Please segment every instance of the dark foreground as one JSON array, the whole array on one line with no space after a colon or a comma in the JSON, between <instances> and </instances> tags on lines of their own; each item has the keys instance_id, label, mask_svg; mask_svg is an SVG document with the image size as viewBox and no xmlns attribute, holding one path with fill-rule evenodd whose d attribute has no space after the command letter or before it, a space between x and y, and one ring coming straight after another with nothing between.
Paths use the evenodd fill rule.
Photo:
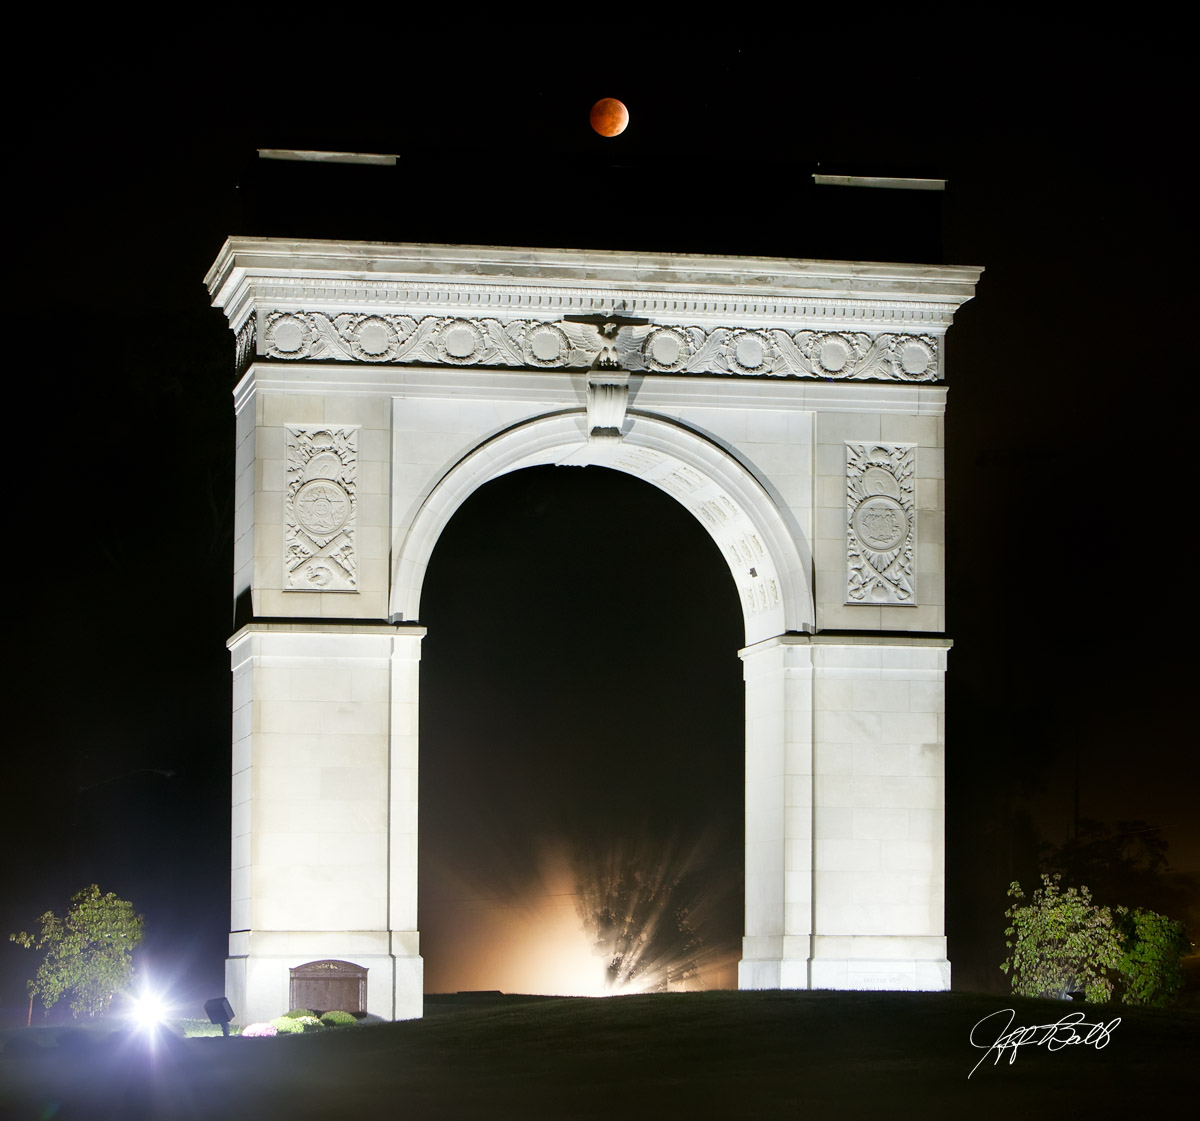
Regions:
<instances>
[{"instance_id":1,"label":"dark foreground","mask_svg":"<svg viewBox=\"0 0 1200 1121\"><path fill-rule=\"evenodd\" d=\"M1092 1006L968 994L714 993L587 999L512 998L431 1001L425 1021L370 1025L275 1039L172 1038L151 1054L129 1037L60 1048L46 1031L6 1032L0 1064L0 1116L7 1118L281 1118L521 1118L525 1119L738 1118L1103 1118L1123 1115L1190 1116L1200 1090L1200 1012L1144 1012L1118 1005ZM994 1016L975 1032L983 1048L971 1046L971 1029L984 1017L1013 1008L1012 1029L1044 1024L1081 1011L1088 1023L1121 1017L1106 1046L1022 1047L1013 1063L986 1055L1009 1016ZM12 1044L16 1036L40 1044L30 1055L28 1044Z\"/></svg>"}]
</instances>

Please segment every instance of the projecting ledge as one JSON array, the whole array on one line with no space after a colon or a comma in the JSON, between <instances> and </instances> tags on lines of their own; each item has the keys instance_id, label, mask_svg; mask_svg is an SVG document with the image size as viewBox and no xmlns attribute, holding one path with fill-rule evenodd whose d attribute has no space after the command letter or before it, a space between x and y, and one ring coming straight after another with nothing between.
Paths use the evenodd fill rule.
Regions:
<instances>
[{"instance_id":1,"label":"projecting ledge","mask_svg":"<svg viewBox=\"0 0 1200 1121\"><path fill-rule=\"evenodd\" d=\"M257 622L246 624L227 640L226 647L231 649L251 635L306 635L365 635L379 637L401 636L423 638L428 631L424 626L410 624L376 623L337 623L296 621L292 622Z\"/></svg>"},{"instance_id":2,"label":"projecting ledge","mask_svg":"<svg viewBox=\"0 0 1200 1121\"><path fill-rule=\"evenodd\" d=\"M235 672L253 658L262 657L381 659L400 659L418 662L420 645L426 633L426 628L418 625L327 623L298 621L249 623L238 630L226 643L231 655L231 667Z\"/></svg>"},{"instance_id":3,"label":"projecting ledge","mask_svg":"<svg viewBox=\"0 0 1200 1121\"><path fill-rule=\"evenodd\" d=\"M863 633L841 634L826 632L812 634L794 633L789 632L759 641L739 650L739 656L744 658L774 646L863 646L880 647L950 649L953 645L953 640L945 637L913 634L900 635Z\"/></svg>"}]
</instances>

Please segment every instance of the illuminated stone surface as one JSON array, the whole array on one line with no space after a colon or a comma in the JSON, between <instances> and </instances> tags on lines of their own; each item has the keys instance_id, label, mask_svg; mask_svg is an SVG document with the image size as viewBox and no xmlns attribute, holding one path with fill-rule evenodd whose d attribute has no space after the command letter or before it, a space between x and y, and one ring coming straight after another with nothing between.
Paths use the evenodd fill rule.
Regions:
<instances>
[{"instance_id":1,"label":"illuminated stone surface","mask_svg":"<svg viewBox=\"0 0 1200 1121\"><path fill-rule=\"evenodd\" d=\"M608 466L651 482L685 506L717 542L736 584L746 627L746 889L741 987L946 989L950 984L943 925L944 621L943 339L956 308L972 296L979 269L616 253L230 239L206 279L238 338L235 588L240 628L230 641L234 678L232 912L226 992L242 1022L267 1019L286 1009L290 968L326 958L367 967L367 1009L390 1019L422 1014L422 969L416 920L419 603L427 563L440 533L466 496L501 473L541 464Z\"/></svg>"}]
</instances>

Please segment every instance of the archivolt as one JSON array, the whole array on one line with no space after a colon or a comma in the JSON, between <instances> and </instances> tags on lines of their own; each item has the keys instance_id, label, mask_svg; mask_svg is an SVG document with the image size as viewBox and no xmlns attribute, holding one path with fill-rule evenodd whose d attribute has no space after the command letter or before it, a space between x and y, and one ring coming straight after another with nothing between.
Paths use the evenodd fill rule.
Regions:
<instances>
[{"instance_id":1,"label":"archivolt","mask_svg":"<svg viewBox=\"0 0 1200 1121\"><path fill-rule=\"evenodd\" d=\"M812 595L802 554L769 494L747 468L728 451L683 425L631 410L629 432L620 440L589 440L584 410L547 415L512 427L481 444L455 464L432 489L407 532L393 568L393 618L417 621L425 570L440 533L459 506L479 486L509 472L536 465L603 466L635 475L669 494L694 515L719 546L737 586L743 612L747 645L787 631L811 630L814 616Z\"/></svg>"}]
</instances>

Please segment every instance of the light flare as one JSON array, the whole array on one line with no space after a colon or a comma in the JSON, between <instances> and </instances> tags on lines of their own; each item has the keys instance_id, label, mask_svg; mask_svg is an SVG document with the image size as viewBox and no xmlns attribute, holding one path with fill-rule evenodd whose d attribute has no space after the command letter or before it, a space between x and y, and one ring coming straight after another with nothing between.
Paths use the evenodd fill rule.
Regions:
<instances>
[{"instance_id":1,"label":"light flare","mask_svg":"<svg viewBox=\"0 0 1200 1121\"><path fill-rule=\"evenodd\" d=\"M429 973L444 990L500 990L510 993L595 997L627 993L681 991L736 987L737 936L729 917L740 918L740 877L729 873L713 855L720 846L709 836L689 845L656 839L645 829L634 839L627 838L586 844L544 841L533 870L526 866L524 882L517 886L518 875L499 876L489 886L445 868L439 912L447 936L429 940L448 958Z\"/></svg>"},{"instance_id":2,"label":"light flare","mask_svg":"<svg viewBox=\"0 0 1200 1121\"><path fill-rule=\"evenodd\" d=\"M158 993L147 991L131 1000L129 1015L139 1030L149 1033L158 1029L169 1017L170 1009L166 1001Z\"/></svg>"}]
</instances>

